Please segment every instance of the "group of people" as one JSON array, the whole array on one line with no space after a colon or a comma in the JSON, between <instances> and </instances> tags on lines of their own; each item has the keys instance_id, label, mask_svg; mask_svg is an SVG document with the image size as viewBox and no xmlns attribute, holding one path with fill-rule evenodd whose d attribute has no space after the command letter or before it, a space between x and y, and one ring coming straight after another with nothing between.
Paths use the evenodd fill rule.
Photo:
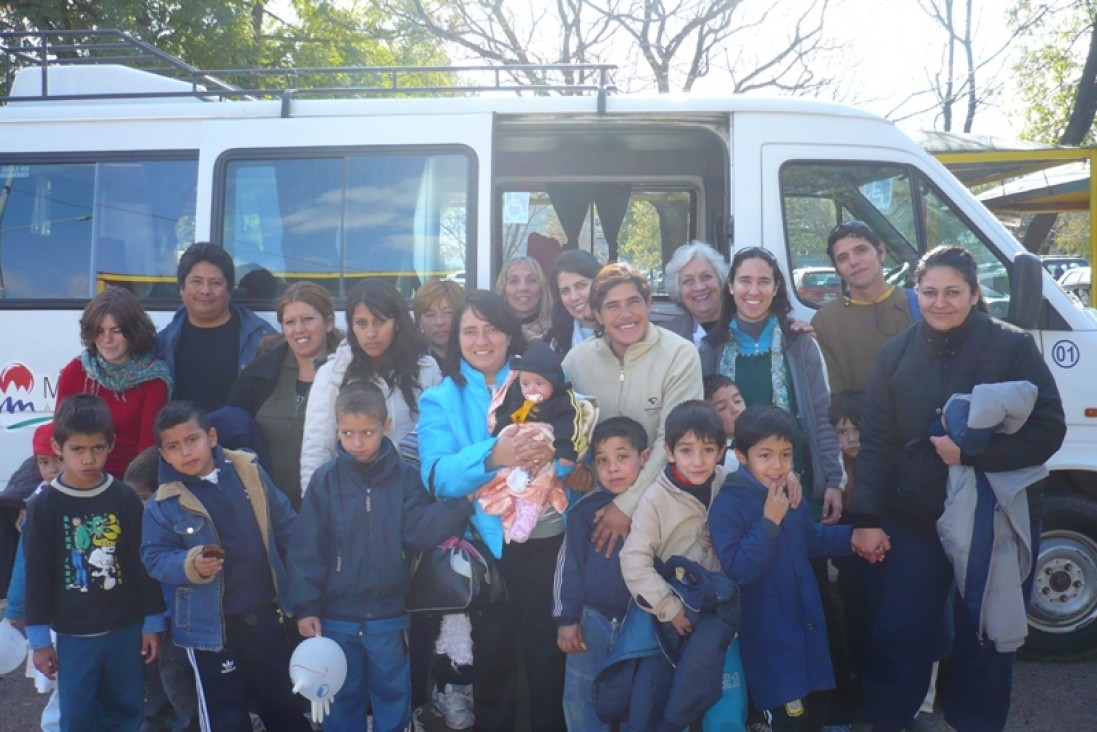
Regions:
<instances>
[{"instance_id":1,"label":"group of people","mask_svg":"<svg viewBox=\"0 0 1097 732\"><path fill-rule=\"evenodd\" d=\"M80 325L85 351L62 372L54 421L36 434L33 457L8 486L29 501L22 548L8 613L23 616L37 671L59 680L60 729L139 729L155 694L143 692L141 664L160 658L157 678L175 729L250 730L253 711L270 731L308 729L285 673L293 641L319 634L334 639L347 655L348 675L324 725L334 731L417 729L419 708L432 705L452 729L514 730L522 695L534 730L681 729L692 726L766 724L775 732L846 728L858 713L879 732L908 729L926 698L935 662L950 659L937 685L946 719L960 732L1004 728L1017 632L1040 527L1041 468L1062 442L1066 427L1055 383L1030 336L986 315L973 258L960 247L938 246L919 261L911 291L884 281L884 246L867 225L852 220L834 227L826 246L847 294L820 309L810 325L793 319L788 285L773 253L760 247L737 248L730 262L701 241L681 246L665 268L668 293L685 311L662 327L653 322L650 283L632 267L564 249L546 273L534 256L505 261L493 293L436 280L420 286L410 305L383 279L362 281L347 297L344 338L328 291L307 281L288 286L276 304L281 333L232 299L232 258L217 246L194 244L179 260L178 281L183 307L158 335L131 292L110 288L89 302ZM497 565L507 595L467 616L406 613L407 557L457 535L476 539ZM749 718L715 720L725 663L740 656L752 709ZM976 431L966 418L987 400L1010 400L1008 426ZM622 672L623 648L645 632L663 649ZM1013 541L1015 567L986 572L987 543ZM826 558L835 557L844 613L835 611ZM1000 584L984 603L971 582L988 577ZM997 504L1009 520L987 532L986 513Z\"/></svg>"}]
</instances>

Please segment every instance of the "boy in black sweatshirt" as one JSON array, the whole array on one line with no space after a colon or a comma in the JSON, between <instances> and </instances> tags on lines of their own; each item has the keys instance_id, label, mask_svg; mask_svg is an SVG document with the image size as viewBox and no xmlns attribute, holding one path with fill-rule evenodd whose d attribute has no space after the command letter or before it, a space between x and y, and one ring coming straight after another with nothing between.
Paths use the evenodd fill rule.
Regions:
<instances>
[{"instance_id":1,"label":"boy in black sweatshirt","mask_svg":"<svg viewBox=\"0 0 1097 732\"><path fill-rule=\"evenodd\" d=\"M29 504L25 537L26 571L26 625L36 668L52 680L62 662L65 669L59 680L60 725L63 730L101 730L138 731L143 719L143 664L157 659L164 606L158 585L149 579L140 560L142 504L134 491L102 470L115 440L112 418L106 403L98 396L84 394L69 396L56 412L52 448L61 458L64 470ZM57 647L51 643L50 627L57 632Z\"/></svg>"}]
</instances>

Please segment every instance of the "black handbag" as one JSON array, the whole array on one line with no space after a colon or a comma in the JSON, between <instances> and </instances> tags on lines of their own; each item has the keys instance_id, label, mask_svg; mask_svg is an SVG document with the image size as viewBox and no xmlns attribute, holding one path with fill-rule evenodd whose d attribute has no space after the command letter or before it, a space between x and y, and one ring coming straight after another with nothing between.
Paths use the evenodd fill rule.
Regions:
<instances>
[{"instance_id":1,"label":"black handbag","mask_svg":"<svg viewBox=\"0 0 1097 732\"><path fill-rule=\"evenodd\" d=\"M409 612L432 612L445 613L474 611L506 599L506 588L496 560L483 544L452 536L433 549L421 553L412 560L410 581L406 599L406 607Z\"/></svg>"}]
</instances>

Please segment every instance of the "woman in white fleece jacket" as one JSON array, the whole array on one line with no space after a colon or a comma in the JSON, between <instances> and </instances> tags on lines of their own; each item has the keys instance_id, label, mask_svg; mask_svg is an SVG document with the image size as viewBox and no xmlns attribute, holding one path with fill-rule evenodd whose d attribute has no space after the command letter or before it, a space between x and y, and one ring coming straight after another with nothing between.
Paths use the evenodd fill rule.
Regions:
<instances>
[{"instance_id":1,"label":"woman in white fleece jacket","mask_svg":"<svg viewBox=\"0 0 1097 732\"><path fill-rule=\"evenodd\" d=\"M426 389L440 383L442 377L437 362L427 354L427 343L412 321L405 301L390 283L380 280L365 280L352 290L346 304L347 336L316 374L307 405L301 454L301 490L305 493L313 472L336 455L337 434L334 405L340 389L357 381L375 383L386 396L386 404L392 424L387 436L396 444L417 426L419 395Z\"/></svg>"}]
</instances>

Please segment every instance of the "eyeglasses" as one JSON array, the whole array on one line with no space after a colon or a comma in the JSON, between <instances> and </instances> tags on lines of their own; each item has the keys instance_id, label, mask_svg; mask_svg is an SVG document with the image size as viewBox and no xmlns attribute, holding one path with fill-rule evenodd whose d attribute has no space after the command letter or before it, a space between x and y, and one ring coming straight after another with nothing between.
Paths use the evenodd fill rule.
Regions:
<instances>
[{"instance_id":1,"label":"eyeglasses","mask_svg":"<svg viewBox=\"0 0 1097 732\"><path fill-rule=\"evenodd\" d=\"M776 268L778 264L777 260L774 254L768 250L758 246L751 246L734 251L733 262L740 262L749 258L760 258Z\"/></svg>"},{"instance_id":2,"label":"eyeglasses","mask_svg":"<svg viewBox=\"0 0 1097 732\"><path fill-rule=\"evenodd\" d=\"M846 237L853 236L860 238L872 240L876 238L875 234L869 226L862 221L858 220L850 220L836 225L830 232L828 236L828 241L833 242Z\"/></svg>"}]
</instances>

